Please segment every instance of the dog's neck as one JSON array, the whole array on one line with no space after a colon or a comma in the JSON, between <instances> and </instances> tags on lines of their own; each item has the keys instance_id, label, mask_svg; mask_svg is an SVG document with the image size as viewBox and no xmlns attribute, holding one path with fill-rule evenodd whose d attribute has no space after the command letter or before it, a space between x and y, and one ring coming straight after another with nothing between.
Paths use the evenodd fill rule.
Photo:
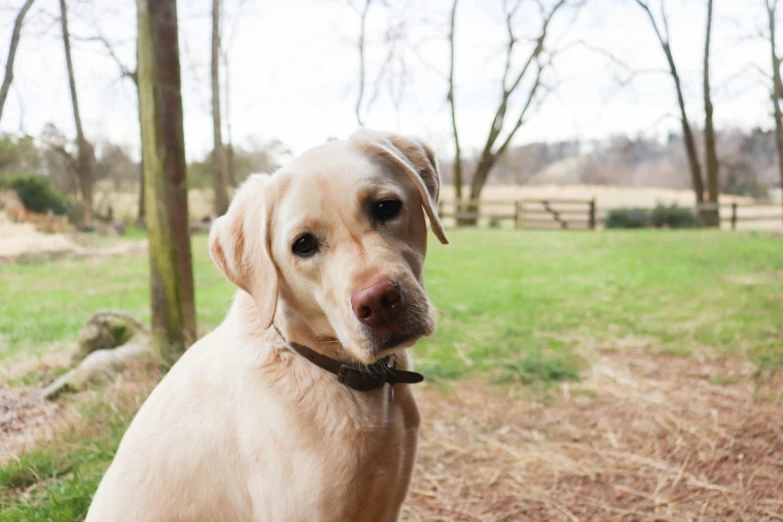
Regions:
<instances>
[{"instance_id":1,"label":"dog's neck","mask_svg":"<svg viewBox=\"0 0 783 522\"><path fill-rule=\"evenodd\" d=\"M317 335L302 317L294 312L283 302L279 301L274 320L274 324L280 332L285 340L303 345L321 354L336 360L347 363L353 363L357 362L342 346L336 337L330 336ZM261 324L259 313L255 303L251 296L243 291L238 291L234 305L241 318L241 323L247 328L245 333L252 337L258 338L275 329L271 326L267 327Z\"/></svg>"}]
</instances>

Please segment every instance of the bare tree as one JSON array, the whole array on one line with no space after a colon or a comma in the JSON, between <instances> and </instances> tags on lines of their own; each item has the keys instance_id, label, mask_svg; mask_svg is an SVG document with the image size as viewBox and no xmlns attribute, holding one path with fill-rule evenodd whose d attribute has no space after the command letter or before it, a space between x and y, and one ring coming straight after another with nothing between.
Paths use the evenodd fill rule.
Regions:
<instances>
[{"instance_id":1,"label":"bare tree","mask_svg":"<svg viewBox=\"0 0 783 522\"><path fill-rule=\"evenodd\" d=\"M769 27L769 37L772 65L772 82L771 97L773 105L773 115L775 123L775 139L778 155L778 167L781 180L781 187L783 187L783 112L781 108L780 102L783 97L783 82L780 71L781 65L781 59L776 50L776 16L777 0L765 0L768 17Z\"/></svg>"},{"instance_id":2,"label":"bare tree","mask_svg":"<svg viewBox=\"0 0 783 522\"><path fill-rule=\"evenodd\" d=\"M0 87L0 122L2 119L3 108L13 79L13 68L16 54L21 36L21 31L24 19L27 13L35 0L26 0L22 6L16 17L11 37L9 48L8 58L6 62L5 72L2 84Z\"/></svg>"},{"instance_id":3,"label":"bare tree","mask_svg":"<svg viewBox=\"0 0 783 522\"><path fill-rule=\"evenodd\" d=\"M242 8L244 4L245 0L239 0L235 5L235 10L233 26L229 32L222 31L220 41L221 52L224 66L224 70L225 84L224 88L225 98L225 115L227 135L226 148L226 176L228 185L234 187L237 185L236 166L236 153L233 142L231 107L231 95L230 80L231 80L229 56L233 41L237 31L236 25L241 17ZM223 19L226 19L225 10Z\"/></svg>"},{"instance_id":4,"label":"bare tree","mask_svg":"<svg viewBox=\"0 0 783 522\"><path fill-rule=\"evenodd\" d=\"M223 58L225 73L225 89L226 111L227 142L226 147L226 179L228 184L233 187L237 186L235 163L235 151L233 143L232 125L230 99L231 101L230 90L230 70L229 66L228 53L224 51Z\"/></svg>"},{"instance_id":5,"label":"bare tree","mask_svg":"<svg viewBox=\"0 0 783 522\"><path fill-rule=\"evenodd\" d=\"M118 56L112 44L102 35L94 36L85 40L100 43L105 49L108 54L116 64L120 71L120 77L130 79L133 83L136 90L138 104L138 38L137 41L137 62L136 67L132 69L125 64ZM139 187L137 209L137 216L136 225L144 228L145 220L144 177L143 160L143 152L139 168ZM139 107L139 121L141 125L140 105Z\"/></svg>"},{"instance_id":6,"label":"bare tree","mask_svg":"<svg viewBox=\"0 0 783 522\"><path fill-rule=\"evenodd\" d=\"M566 4L568 0L558 0L548 11L540 4L542 15L541 29L535 39L533 47L518 73L512 74L512 59L518 40L514 32L513 19L521 4L521 0L516 0L511 7L507 0L504 4L506 28L508 37L503 74L500 85L501 94L499 103L492 120L490 129L471 179L468 201L457 201L457 208L464 208L465 212L460 213L457 221L459 225L475 225L477 221L480 197L489 175L499 158L505 153L516 133L522 126L530 108L542 89L542 74L549 64L544 58L546 42L551 21ZM452 122L456 143L458 139L456 128L454 85L454 52L456 0L452 8L450 37L451 58L449 80L449 100L452 112ZM521 91L520 87L524 80L530 80L530 84L523 96L523 106L506 131L506 121L509 105L514 94ZM461 154L455 157L454 169L462 178L463 167ZM461 194L461 186L454 190ZM505 138L499 140L505 129Z\"/></svg>"},{"instance_id":7,"label":"bare tree","mask_svg":"<svg viewBox=\"0 0 783 522\"><path fill-rule=\"evenodd\" d=\"M220 0L213 0L212 5L212 58L211 69L212 103L214 146L214 157L213 190L214 194L213 209L216 216L224 215L228 207L228 197L226 181L226 156L222 137L220 99Z\"/></svg>"},{"instance_id":8,"label":"bare tree","mask_svg":"<svg viewBox=\"0 0 783 522\"><path fill-rule=\"evenodd\" d=\"M662 4L661 15L664 32L662 33L658 23L647 2L640 0L634 1L644 10L653 28L660 45L666 57L669 68L669 72L673 80L677 97L686 155L697 204L700 208L700 216L705 224L710 224L710 220L707 214L710 212L709 207L701 208L704 201L704 185L694 137L687 114L681 82L671 48L668 19ZM708 36L705 49L705 66L708 62L709 58L709 36ZM705 94L709 87L707 76L709 72L707 67L705 71ZM711 26L711 8L709 9L708 22ZM717 192L717 168L716 166L715 177ZM713 202L717 204L717 193Z\"/></svg>"},{"instance_id":9,"label":"bare tree","mask_svg":"<svg viewBox=\"0 0 783 522\"><path fill-rule=\"evenodd\" d=\"M355 110L356 119L359 125L364 125L364 120L361 113L365 90L366 76L365 52L366 28L366 20L372 0L365 0L363 8L360 13L360 32L357 44L359 59L359 87Z\"/></svg>"},{"instance_id":10,"label":"bare tree","mask_svg":"<svg viewBox=\"0 0 783 522\"><path fill-rule=\"evenodd\" d=\"M93 193L95 178L94 172L95 168L95 157L94 148L86 139L84 135L79 108L73 65L67 17L67 8L65 0L60 0L61 22L63 39L74 118L77 136L76 142L77 148L77 155L74 162L74 169L78 181L83 207L83 220L88 226L93 220Z\"/></svg>"},{"instance_id":11,"label":"bare tree","mask_svg":"<svg viewBox=\"0 0 783 522\"><path fill-rule=\"evenodd\" d=\"M713 0L707 0L707 14L703 74L703 90L705 109L705 159L708 196L709 201L712 205L704 209L701 215L705 226L720 227L720 214L718 205L719 199L718 173L719 167L716 148L716 142L713 115L714 110L711 97L710 78L710 49L713 12Z\"/></svg>"},{"instance_id":12,"label":"bare tree","mask_svg":"<svg viewBox=\"0 0 783 522\"><path fill-rule=\"evenodd\" d=\"M385 56L374 78L369 78L366 56L368 48L367 27L367 16L375 0L362 0L362 6L358 7L348 0L349 7L360 16L360 30L356 45L359 61L359 72L357 96L354 108L356 120L359 125L365 125L368 116L372 108L378 99L385 79L387 80L389 94L398 116L408 79L407 68L404 45L407 44L406 21L395 17L391 8L391 4L382 0L376 3L388 10L388 23L383 35L382 44L384 48Z\"/></svg>"},{"instance_id":13,"label":"bare tree","mask_svg":"<svg viewBox=\"0 0 783 522\"><path fill-rule=\"evenodd\" d=\"M447 96L450 106L451 119L455 149L455 153L453 169L453 173L455 192L455 209L458 214L462 212L462 202L463 194L462 190L463 182L463 168L461 147L457 122L455 94L454 89L455 59L455 23L458 0L454 0L451 12L449 39L450 57L448 81L449 90Z\"/></svg>"},{"instance_id":14,"label":"bare tree","mask_svg":"<svg viewBox=\"0 0 783 522\"><path fill-rule=\"evenodd\" d=\"M137 0L138 24L138 71L142 142L149 246L152 329L155 349L163 362L172 363L196 339L196 325L191 248L189 233L186 164L184 142L183 117L176 0Z\"/></svg>"}]
</instances>

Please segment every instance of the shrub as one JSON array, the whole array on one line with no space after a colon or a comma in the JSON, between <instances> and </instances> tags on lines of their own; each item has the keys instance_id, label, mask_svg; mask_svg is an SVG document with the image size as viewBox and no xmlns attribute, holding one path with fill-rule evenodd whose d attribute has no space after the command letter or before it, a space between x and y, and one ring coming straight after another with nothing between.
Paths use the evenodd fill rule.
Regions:
<instances>
[{"instance_id":1,"label":"shrub","mask_svg":"<svg viewBox=\"0 0 783 522\"><path fill-rule=\"evenodd\" d=\"M34 212L41 213L45 213L51 210L54 213L60 215L65 214L68 209L67 201L64 197L53 189L46 178L35 174L19 174L0 180L0 187L14 191L26 208Z\"/></svg>"},{"instance_id":2,"label":"shrub","mask_svg":"<svg viewBox=\"0 0 783 522\"><path fill-rule=\"evenodd\" d=\"M626 228L630 229L641 228L647 228L650 224L650 214L648 210L639 208L622 208L609 210L605 223L606 228Z\"/></svg>"},{"instance_id":3,"label":"shrub","mask_svg":"<svg viewBox=\"0 0 783 522\"><path fill-rule=\"evenodd\" d=\"M692 210L684 207L680 207L675 204L668 206L658 204L654 209L651 216L652 225L658 228L668 227L671 228L696 228L700 226L700 222L698 218Z\"/></svg>"}]
</instances>

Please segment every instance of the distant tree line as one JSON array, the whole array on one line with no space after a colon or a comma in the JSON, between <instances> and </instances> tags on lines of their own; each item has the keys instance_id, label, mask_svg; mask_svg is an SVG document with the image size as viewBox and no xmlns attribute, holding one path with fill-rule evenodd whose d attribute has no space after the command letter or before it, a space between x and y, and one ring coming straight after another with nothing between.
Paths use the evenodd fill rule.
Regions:
<instances>
[{"instance_id":1,"label":"distant tree line","mask_svg":"<svg viewBox=\"0 0 783 522\"><path fill-rule=\"evenodd\" d=\"M81 194L79 190L79 178L72 162L68 160L67 153L75 148L63 133L50 123L39 138L27 135L0 134L0 178L26 174L40 175L47 180L53 189L62 194L76 206L81 207ZM93 204L98 219L106 218L106 210L102 204L103 197L109 193L137 193L140 189L140 163L132 154L128 147L105 140L95 140L94 167L95 200ZM234 174L231 186L241 182L250 174L256 172L271 172L291 154L289 148L278 140L263 141L249 138L246 143L232 148ZM198 189L212 189L213 153L209 152L204 158L191 161L187 166L188 187Z\"/></svg>"},{"instance_id":2,"label":"distant tree line","mask_svg":"<svg viewBox=\"0 0 783 522\"><path fill-rule=\"evenodd\" d=\"M489 184L506 185L531 184L591 184L688 189L692 187L681 135L672 133L664 141L642 135L634 137L615 135L604 140L534 143L511 147L495 167ZM737 129L716 132L720 192L762 198L767 197L769 188L780 186L777 168L777 154L774 129L755 129L748 132ZM443 166L444 183L453 183L454 175L453 163L446 161ZM698 153L704 147L703 132L694 132L694 142ZM463 160L465 167L473 169L479 160L478 156L466 156Z\"/></svg>"}]
</instances>

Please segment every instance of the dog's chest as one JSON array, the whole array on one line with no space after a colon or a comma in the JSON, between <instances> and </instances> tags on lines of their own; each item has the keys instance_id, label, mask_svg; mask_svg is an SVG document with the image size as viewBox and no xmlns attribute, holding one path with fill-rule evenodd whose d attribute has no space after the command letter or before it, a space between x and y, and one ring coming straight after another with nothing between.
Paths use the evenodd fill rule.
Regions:
<instances>
[{"instance_id":1,"label":"dog's chest","mask_svg":"<svg viewBox=\"0 0 783 522\"><path fill-rule=\"evenodd\" d=\"M378 390L364 396L341 390L333 396L326 393L323 399L329 399L314 405L299 404L294 411L294 404L284 405L279 417L273 449L267 442L264 454L275 453L262 459L274 469L258 470L267 476L263 502L267 505L282 506L268 495L287 497L285 513L270 513L272 520L301 520L299 513L320 513L319 521L372 521L385 520L385 515L398 509L409 479L407 469L415 447L416 426L410 426L406 421L403 406L388 387L384 390ZM272 491L268 489L270 472L278 476Z\"/></svg>"}]
</instances>

